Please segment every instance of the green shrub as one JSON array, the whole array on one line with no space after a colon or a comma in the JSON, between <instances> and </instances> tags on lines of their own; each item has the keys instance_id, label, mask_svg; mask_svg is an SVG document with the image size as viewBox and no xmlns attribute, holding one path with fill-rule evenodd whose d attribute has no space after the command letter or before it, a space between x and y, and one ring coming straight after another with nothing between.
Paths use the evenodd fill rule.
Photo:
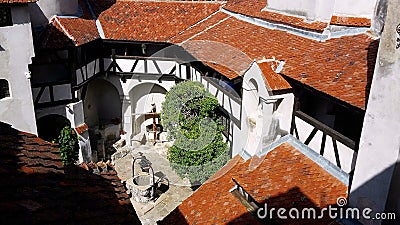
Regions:
<instances>
[{"instance_id":1,"label":"green shrub","mask_svg":"<svg viewBox=\"0 0 400 225\"><path fill-rule=\"evenodd\" d=\"M165 100L162 104L161 120L163 125L169 132L169 139L174 141L174 145L169 148L167 157L175 171L182 177L187 177L194 184L202 183L221 168L229 159L229 153L227 143L224 142L222 135L223 128L220 121L218 113L219 104L216 98L207 91L200 82L187 81L178 84L170 89L166 96Z\"/></svg>"},{"instance_id":2,"label":"green shrub","mask_svg":"<svg viewBox=\"0 0 400 225\"><path fill-rule=\"evenodd\" d=\"M60 155L64 166L72 164L78 160L78 154L79 150L78 139L77 134L76 134L74 129L67 125L62 129L58 138L58 140L60 151Z\"/></svg>"}]
</instances>

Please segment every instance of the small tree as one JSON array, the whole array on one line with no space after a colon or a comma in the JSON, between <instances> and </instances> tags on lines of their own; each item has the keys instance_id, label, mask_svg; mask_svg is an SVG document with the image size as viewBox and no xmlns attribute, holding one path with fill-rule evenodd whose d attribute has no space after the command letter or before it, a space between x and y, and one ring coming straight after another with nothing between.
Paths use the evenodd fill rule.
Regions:
<instances>
[{"instance_id":1,"label":"small tree","mask_svg":"<svg viewBox=\"0 0 400 225\"><path fill-rule=\"evenodd\" d=\"M58 138L58 140L60 151L60 155L64 166L72 164L78 160L78 154L79 150L78 139L77 135L74 129L67 125L62 129Z\"/></svg>"},{"instance_id":2,"label":"small tree","mask_svg":"<svg viewBox=\"0 0 400 225\"><path fill-rule=\"evenodd\" d=\"M220 169L229 159L227 143L224 142L222 135L223 128L220 121L218 112L219 104L216 98L207 91L200 82L187 81L178 84L170 89L166 96L165 100L162 104L162 112L161 117L163 125L169 131L169 139L174 141L174 145L169 148L167 157L175 171L182 177L187 177L194 184L204 183L208 178Z\"/></svg>"}]
</instances>

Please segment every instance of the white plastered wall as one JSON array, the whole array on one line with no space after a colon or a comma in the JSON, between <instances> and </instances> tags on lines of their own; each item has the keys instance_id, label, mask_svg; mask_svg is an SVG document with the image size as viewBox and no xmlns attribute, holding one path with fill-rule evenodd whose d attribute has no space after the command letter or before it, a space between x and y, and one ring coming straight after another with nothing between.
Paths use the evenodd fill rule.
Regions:
<instances>
[{"instance_id":1,"label":"white plastered wall","mask_svg":"<svg viewBox=\"0 0 400 225\"><path fill-rule=\"evenodd\" d=\"M35 134L37 134L36 122L33 104L31 88L29 77L30 77L28 66L31 62L31 59L34 55L31 27L28 8L27 4L22 4L20 5L12 5L11 14L12 14L13 26L0 27L0 79L5 79L8 81L10 90L10 97L5 98L0 100L0 120L7 123L12 124L14 128Z\"/></svg>"}]
</instances>

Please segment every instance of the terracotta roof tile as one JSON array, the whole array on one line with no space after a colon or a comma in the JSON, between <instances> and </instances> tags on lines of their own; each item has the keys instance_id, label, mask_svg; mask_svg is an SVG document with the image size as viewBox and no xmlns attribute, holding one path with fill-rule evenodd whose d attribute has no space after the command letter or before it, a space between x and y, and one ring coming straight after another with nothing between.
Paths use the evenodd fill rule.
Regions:
<instances>
[{"instance_id":1,"label":"terracotta roof tile","mask_svg":"<svg viewBox=\"0 0 400 225\"><path fill-rule=\"evenodd\" d=\"M60 18L56 16L51 19L51 20L44 33L41 37L41 41L39 43L40 48L52 49L63 48L73 46L77 46L85 44L89 42L100 38L96 25L94 20L89 20L81 18Z\"/></svg>"},{"instance_id":2,"label":"terracotta roof tile","mask_svg":"<svg viewBox=\"0 0 400 225\"><path fill-rule=\"evenodd\" d=\"M265 10L263 10L267 4L267 0L229 0L224 8L230 11L257 18L272 22L277 23L283 24L298 28L306 29L311 31L322 32L328 25L328 23L324 22L317 21L313 22L305 21L304 18L286 15Z\"/></svg>"},{"instance_id":3,"label":"terracotta roof tile","mask_svg":"<svg viewBox=\"0 0 400 225\"><path fill-rule=\"evenodd\" d=\"M272 91L282 90L291 89L291 87L289 83L280 75L274 71L273 71L272 67L273 65L272 64L267 62L262 62L264 63L258 63L258 65L261 70L268 88ZM274 65L276 70L277 65Z\"/></svg>"},{"instance_id":4,"label":"terracotta roof tile","mask_svg":"<svg viewBox=\"0 0 400 225\"><path fill-rule=\"evenodd\" d=\"M331 25L341 25L346 26L365 27L370 27L371 25L371 19L365 18L355 17L343 16L339 16L333 15L330 22Z\"/></svg>"},{"instance_id":5,"label":"terracotta roof tile","mask_svg":"<svg viewBox=\"0 0 400 225\"><path fill-rule=\"evenodd\" d=\"M191 38L195 36L199 33L202 32L210 27L211 27L223 20L229 17L226 13L218 12L214 14L213 14L206 18L202 21L182 31L178 34L169 40L168 39L169 42L178 44L184 41L190 40Z\"/></svg>"},{"instance_id":6,"label":"terracotta roof tile","mask_svg":"<svg viewBox=\"0 0 400 225\"><path fill-rule=\"evenodd\" d=\"M247 23L231 17L215 26L193 38L190 42L201 43L221 43L221 45L228 45L243 52L251 59L273 58L286 61L280 74L282 74L359 108L365 109L366 102L370 83L373 73L378 46L378 41L371 38L365 34L328 39L325 43L301 37L282 31L269 29ZM182 45L197 58L205 58L206 56L193 51L191 46L187 42ZM232 68L243 68L248 67L248 62L243 60L243 65L236 65ZM201 46L196 46L195 50L201 48ZM229 64L225 63L230 69ZM226 53L220 53L221 56Z\"/></svg>"},{"instance_id":7,"label":"terracotta roof tile","mask_svg":"<svg viewBox=\"0 0 400 225\"><path fill-rule=\"evenodd\" d=\"M59 27L61 27L63 31L67 34L67 36L71 37L74 42L76 46L82 45L89 42L97 39L100 38L96 25L94 20L90 20L78 18L55 18L55 22L59 23Z\"/></svg>"},{"instance_id":8,"label":"terracotta roof tile","mask_svg":"<svg viewBox=\"0 0 400 225\"><path fill-rule=\"evenodd\" d=\"M256 156L246 161L239 156L235 157L226 165L164 219L159 224L261 224L246 209L233 194L229 192L235 185L232 178L262 206L267 203L268 207L287 208L295 207L299 209L310 207L320 209L331 205L335 205L338 197L347 197L347 186L291 145L287 143L283 143L261 158ZM332 220L327 215L322 219L306 221L274 219L279 224L332 224Z\"/></svg>"},{"instance_id":9,"label":"terracotta roof tile","mask_svg":"<svg viewBox=\"0 0 400 225\"><path fill-rule=\"evenodd\" d=\"M182 47L194 56L197 60L201 61L210 67L214 69L230 79L232 79L242 75L249 67L253 60L245 53L231 45L230 44L212 40L213 39L203 39L201 40L190 40L182 44Z\"/></svg>"},{"instance_id":10,"label":"terracotta roof tile","mask_svg":"<svg viewBox=\"0 0 400 225\"><path fill-rule=\"evenodd\" d=\"M0 224L141 224L129 201L129 197L124 186L116 175L116 171L102 171L100 175L96 175L91 172L79 167L74 166L63 168L58 149L55 145L45 141L32 134L18 131L7 124L0 122L0 213Z\"/></svg>"},{"instance_id":11,"label":"terracotta roof tile","mask_svg":"<svg viewBox=\"0 0 400 225\"><path fill-rule=\"evenodd\" d=\"M142 41L165 42L184 30L199 22L211 14L219 10L222 4L213 2L204 3L198 2L161 2L139 1L118 1L108 9L100 14L99 19L102 25L106 39L121 40Z\"/></svg>"},{"instance_id":12,"label":"terracotta roof tile","mask_svg":"<svg viewBox=\"0 0 400 225\"><path fill-rule=\"evenodd\" d=\"M99 39L100 37L95 23L85 0L78 0L79 5L82 10L82 14L80 18L68 17L61 17L56 16L52 18L49 24L41 35L38 43L38 47L42 49L56 49L82 45L94 40Z\"/></svg>"},{"instance_id":13,"label":"terracotta roof tile","mask_svg":"<svg viewBox=\"0 0 400 225\"><path fill-rule=\"evenodd\" d=\"M76 132L79 134L85 133L84 132L89 130L89 128L87 124L86 123L82 123L84 124L81 124L75 128Z\"/></svg>"},{"instance_id":14,"label":"terracotta roof tile","mask_svg":"<svg viewBox=\"0 0 400 225\"><path fill-rule=\"evenodd\" d=\"M286 76L361 109L365 109L374 68L378 45L378 41L374 40L365 34L328 39L325 43L305 38L279 30L271 30L236 19L218 11L221 3L176 2L117 1L114 5L113 1L101 1L97 0L91 2L99 16L106 38L117 40L168 42L181 45L196 58L230 79L243 75L253 60L273 57L286 62L280 74ZM99 38L98 31L93 20L83 19L89 17L84 13L83 17L78 19L56 18L48 30L53 30L56 38L44 35L43 41L50 46L57 45L66 41L60 34L67 35L67 44L71 45L71 39L74 45L80 45ZM227 3L227 8L234 7L238 10L246 10L253 13L264 6L264 1L250 0L251 2L239 0L232 0ZM266 77L267 83L272 90L287 87L287 82L272 73L265 72L270 75ZM276 19L286 21L284 17Z\"/></svg>"}]
</instances>

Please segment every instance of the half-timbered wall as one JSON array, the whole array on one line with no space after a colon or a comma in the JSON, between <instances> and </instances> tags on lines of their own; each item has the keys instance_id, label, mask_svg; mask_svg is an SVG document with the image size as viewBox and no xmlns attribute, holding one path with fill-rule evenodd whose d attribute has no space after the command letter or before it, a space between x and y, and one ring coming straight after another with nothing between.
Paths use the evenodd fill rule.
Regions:
<instances>
[{"instance_id":1,"label":"half-timbered wall","mask_svg":"<svg viewBox=\"0 0 400 225\"><path fill-rule=\"evenodd\" d=\"M294 113L294 119L293 123L294 127L292 134L315 151L336 165L344 171L348 173L354 170L355 162L357 158L357 154L355 142L343 135L337 132L326 125L318 121L304 113L300 111Z\"/></svg>"},{"instance_id":2,"label":"half-timbered wall","mask_svg":"<svg viewBox=\"0 0 400 225\"><path fill-rule=\"evenodd\" d=\"M103 62L104 68L103 78L111 82L120 91L120 99L122 103L122 128L126 133L127 142L130 143L132 138L139 133L145 133L145 127L153 122L149 119L144 119L142 114L150 111L151 103L155 103L158 113L161 109L161 104L165 98L165 93L179 80L175 75L176 61L170 58L135 56L125 56L114 54L118 51L111 50L111 58L104 58Z\"/></svg>"}]
</instances>

